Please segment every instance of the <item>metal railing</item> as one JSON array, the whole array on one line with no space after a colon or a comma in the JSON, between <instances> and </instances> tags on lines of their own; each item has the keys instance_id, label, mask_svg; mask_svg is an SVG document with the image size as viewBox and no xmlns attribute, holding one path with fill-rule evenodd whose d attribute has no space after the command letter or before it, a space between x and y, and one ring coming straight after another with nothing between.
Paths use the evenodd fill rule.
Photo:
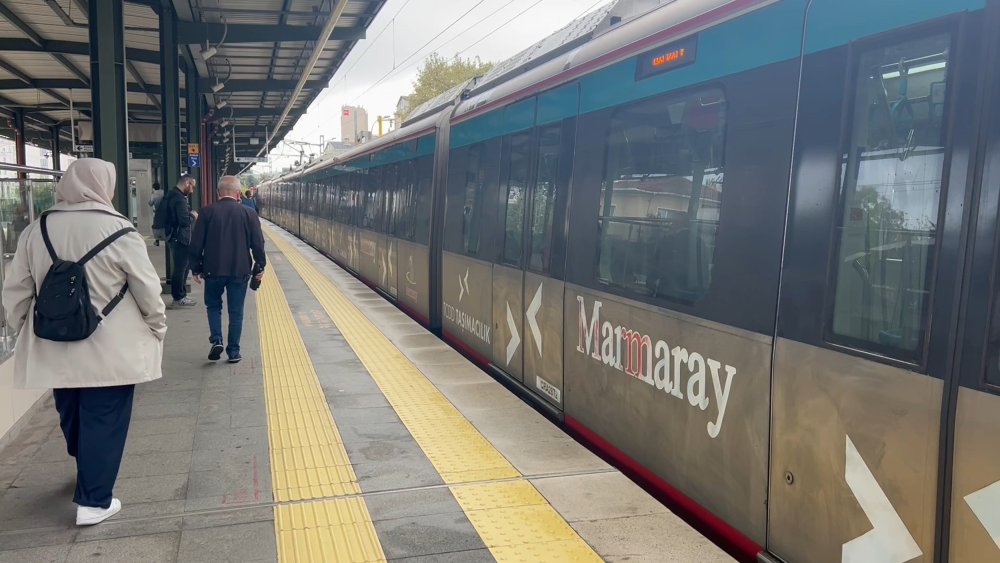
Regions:
<instances>
[{"instance_id":1,"label":"metal railing","mask_svg":"<svg viewBox=\"0 0 1000 563\"><path fill-rule=\"evenodd\" d=\"M3 284L21 233L42 213L55 204L55 185L63 172L44 169L0 163L0 174L14 172L15 176L5 175L0 177L0 288ZM12 354L16 336L11 334L6 320L6 312L0 302L0 362L4 361Z\"/></svg>"}]
</instances>

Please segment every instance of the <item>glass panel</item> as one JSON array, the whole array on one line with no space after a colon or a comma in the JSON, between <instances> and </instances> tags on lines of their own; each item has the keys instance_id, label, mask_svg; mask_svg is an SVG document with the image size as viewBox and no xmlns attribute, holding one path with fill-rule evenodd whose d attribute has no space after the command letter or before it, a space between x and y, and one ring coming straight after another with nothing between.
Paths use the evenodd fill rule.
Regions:
<instances>
[{"instance_id":1,"label":"glass panel","mask_svg":"<svg viewBox=\"0 0 1000 563\"><path fill-rule=\"evenodd\" d=\"M510 141L510 150L509 173L506 192L505 211L505 234L503 262L510 265L517 266L521 263L525 198L530 168L530 133L524 133L511 136Z\"/></svg>"},{"instance_id":2,"label":"glass panel","mask_svg":"<svg viewBox=\"0 0 1000 563\"><path fill-rule=\"evenodd\" d=\"M414 200L415 216L413 230L414 234L412 238L417 242L423 244L428 244L430 231L432 187L433 173L433 156L425 156L417 160L415 171L417 178L416 182Z\"/></svg>"},{"instance_id":3,"label":"glass panel","mask_svg":"<svg viewBox=\"0 0 1000 563\"><path fill-rule=\"evenodd\" d=\"M561 141L561 126L546 127L540 131L537 155L537 170L533 194L531 222L531 237L529 267L535 271L548 272L550 259L553 215L556 197L556 182L559 170Z\"/></svg>"},{"instance_id":4,"label":"glass panel","mask_svg":"<svg viewBox=\"0 0 1000 563\"><path fill-rule=\"evenodd\" d=\"M466 253L472 255L478 254L481 234L485 189L486 185L485 178L486 172L481 162L485 148L484 144L473 145L468 149L466 165L466 178L465 201L463 209L463 246Z\"/></svg>"},{"instance_id":5,"label":"glass panel","mask_svg":"<svg viewBox=\"0 0 1000 563\"><path fill-rule=\"evenodd\" d=\"M663 97L626 106L617 112L611 121L607 145L606 165L600 204L599 281L644 296L694 302L702 298L710 287L719 221L723 182L723 157L726 101L721 90L713 89L684 95Z\"/></svg>"},{"instance_id":6,"label":"glass panel","mask_svg":"<svg viewBox=\"0 0 1000 563\"><path fill-rule=\"evenodd\" d=\"M945 33L870 51L860 57L851 141L842 166L843 215L837 228L836 290L833 313L833 334L851 345L907 360L919 359L926 333L945 153L943 121L950 36Z\"/></svg>"}]
</instances>

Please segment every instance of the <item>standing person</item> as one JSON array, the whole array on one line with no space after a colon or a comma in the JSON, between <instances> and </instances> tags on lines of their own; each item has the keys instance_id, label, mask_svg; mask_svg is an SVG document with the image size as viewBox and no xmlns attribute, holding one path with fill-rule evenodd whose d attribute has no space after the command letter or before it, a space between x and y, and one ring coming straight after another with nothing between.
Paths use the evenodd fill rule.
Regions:
<instances>
[{"instance_id":1,"label":"standing person","mask_svg":"<svg viewBox=\"0 0 1000 563\"><path fill-rule=\"evenodd\" d=\"M152 193L147 203L151 207L155 221L156 211L163 199L164 195L163 191L159 182L154 182L152 186ZM157 238L154 238L154 246L159 246L161 241Z\"/></svg>"},{"instance_id":2,"label":"standing person","mask_svg":"<svg viewBox=\"0 0 1000 563\"><path fill-rule=\"evenodd\" d=\"M161 202L164 196L163 191L159 182L154 182L152 186L152 193L148 201L148 205L153 209L154 215L156 210Z\"/></svg>"},{"instance_id":3,"label":"standing person","mask_svg":"<svg viewBox=\"0 0 1000 563\"><path fill-rule=\"evenodd\" d=\"M243 193L243 197L240 201L243 205L251 209L256 213L258 211L252 192L248 189Z\"/></svg>"},{"instance_id":4,"label":"standing person","mask_svg":"<svg viewBox=\"0 0 1000 563\"><path fill-rule=\"evenodd\" d=\"M167 239L172 260L171 291L173 300L172 307L193 307L198 303L187 295L186 284L189 270L188 257L193 225L198 215L191 208L188 196L195 190L196 182L192 176L183 174L173 190L164 195L161 205L162 209L154 220L154 228L164 228L168 231Z\"/></svg>"},{"instance_id":5,"label":"standing person","mask_svg":"<svg viewBox=\"0 0 1000 563\"><path fill-rule=\"evenodd\" d=\"M262 279L266 261L263 235L257 214L239 202L241 186L236 176L223 176L218 184L219 201L205 209L196 223L190 246L190 258L195 281L199 283L203 277L205 284L205 301L207 309L211 347L208 360L218 361L225 348L230 364L241 361L240 345L245 297L251 276ZM222 299L225 292L229 319L228 345L224 348L222 330Z\"/></svg>"},{"instance_id":6,"label":"standing person","mask_svg":"<svg viewBox=\"0 0 1000 563\"><path fill-rule=\"evenodd\" d=\"M162 343L167 329L159 278L150 260L145 243L126 218L113 209L116 172L113 164L90 157L72 162L56 187L56 205L23 232L2 289L8 325L17 336L14 364L16 388L52 389L69 455L76 458L77 480L73 502L77 504L77 525L98 524L121 510L121 503L113 495L130 421L135 385L161 378ZM68 335L74 331L63 323L66 310L84 311L85 306L104 320L88 337L80 332L55 342L53 334ZM54 259L83 262L83 281L62 276L63 285L54 282L59 271L52 269ZM91 297L72 301L73 294ZM71 292L53 291L72 286Z\"/></svg>"}]
</instances>

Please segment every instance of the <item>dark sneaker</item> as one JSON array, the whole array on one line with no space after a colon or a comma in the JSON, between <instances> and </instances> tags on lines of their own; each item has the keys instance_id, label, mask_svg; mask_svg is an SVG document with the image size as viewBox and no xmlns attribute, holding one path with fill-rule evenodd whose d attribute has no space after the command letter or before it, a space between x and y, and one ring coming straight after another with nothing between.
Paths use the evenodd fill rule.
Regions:
<instances>
[{"instance_id":1,"label":"dark sneaker","mask_svg":"<svg viewBox=\"0 0 1000 563\"><path fill-rule=\"evenodd\" d=\"M228 358L228 363L233 364L239 363L242 359L242 357L239 353L235 355Z\"/></svg>"},{"instance_id":2,"label":"dark sneaker","mask_svg":"<svg viewBox=\"0 0 1000 563\"><path fill-rule=\"evenodd\" d=\"M176 308L183 308L192 307L197 305L197 301L194 300L188 297L185 297L179 300L174 300L171 305Z\"/></svg>"},{"instance_id":3,"label":"dark sneaker","mask_svg":"<svg viewBox=\"0 0 1000 563\"><path fill-rule=\"evenodd\" d=\"M217 361L220 359L224 349L223 345L219 343L216 343L212 345L208 358L211 361Z\"/></svg>"}]
</instances>

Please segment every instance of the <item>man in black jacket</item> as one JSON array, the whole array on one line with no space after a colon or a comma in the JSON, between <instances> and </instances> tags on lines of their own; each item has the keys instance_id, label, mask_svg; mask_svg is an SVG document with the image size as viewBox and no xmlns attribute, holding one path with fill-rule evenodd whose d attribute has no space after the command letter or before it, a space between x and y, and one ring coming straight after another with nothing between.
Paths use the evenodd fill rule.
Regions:
<instances>
[{"instance_id":1,"label":"man in black jacket","mask_svg":"<svg viewBox=\"0 0 1000 563\"><path fill-rule=\"evenodd\" d=\"M251 275L261 280L266 263L264 240L257 212L239 203L241 188L239 180L233 176L223 176L219 183L219 201L203 210L195 225L190 246L191 265L196 282L205 281L205 301L208 314L211 348L208 358L213 361L219 360L223 351L222 322L222 299L225 292L229 319L228 344L225 348L230 364L241 361L240 346L245 298Z\"/></svg>"},{"instance_id":2,"label":"man in black jacket","mask_svg":"<svg viewBox=\"0 0 1000 563\"><path fill-rule=\"evenodd\" d=\"M186 287L187 276L189 269L188 258L193 224L198 214L190 208L189 195L195 190L196 180L191 176L183 174L175 187L167 192L160 203L154 221L154 227L164 228L168 232L167 239L172 258L171 289L174 307L192 307L198 303L187 296Z\"/></svg>"}]
</instances>

